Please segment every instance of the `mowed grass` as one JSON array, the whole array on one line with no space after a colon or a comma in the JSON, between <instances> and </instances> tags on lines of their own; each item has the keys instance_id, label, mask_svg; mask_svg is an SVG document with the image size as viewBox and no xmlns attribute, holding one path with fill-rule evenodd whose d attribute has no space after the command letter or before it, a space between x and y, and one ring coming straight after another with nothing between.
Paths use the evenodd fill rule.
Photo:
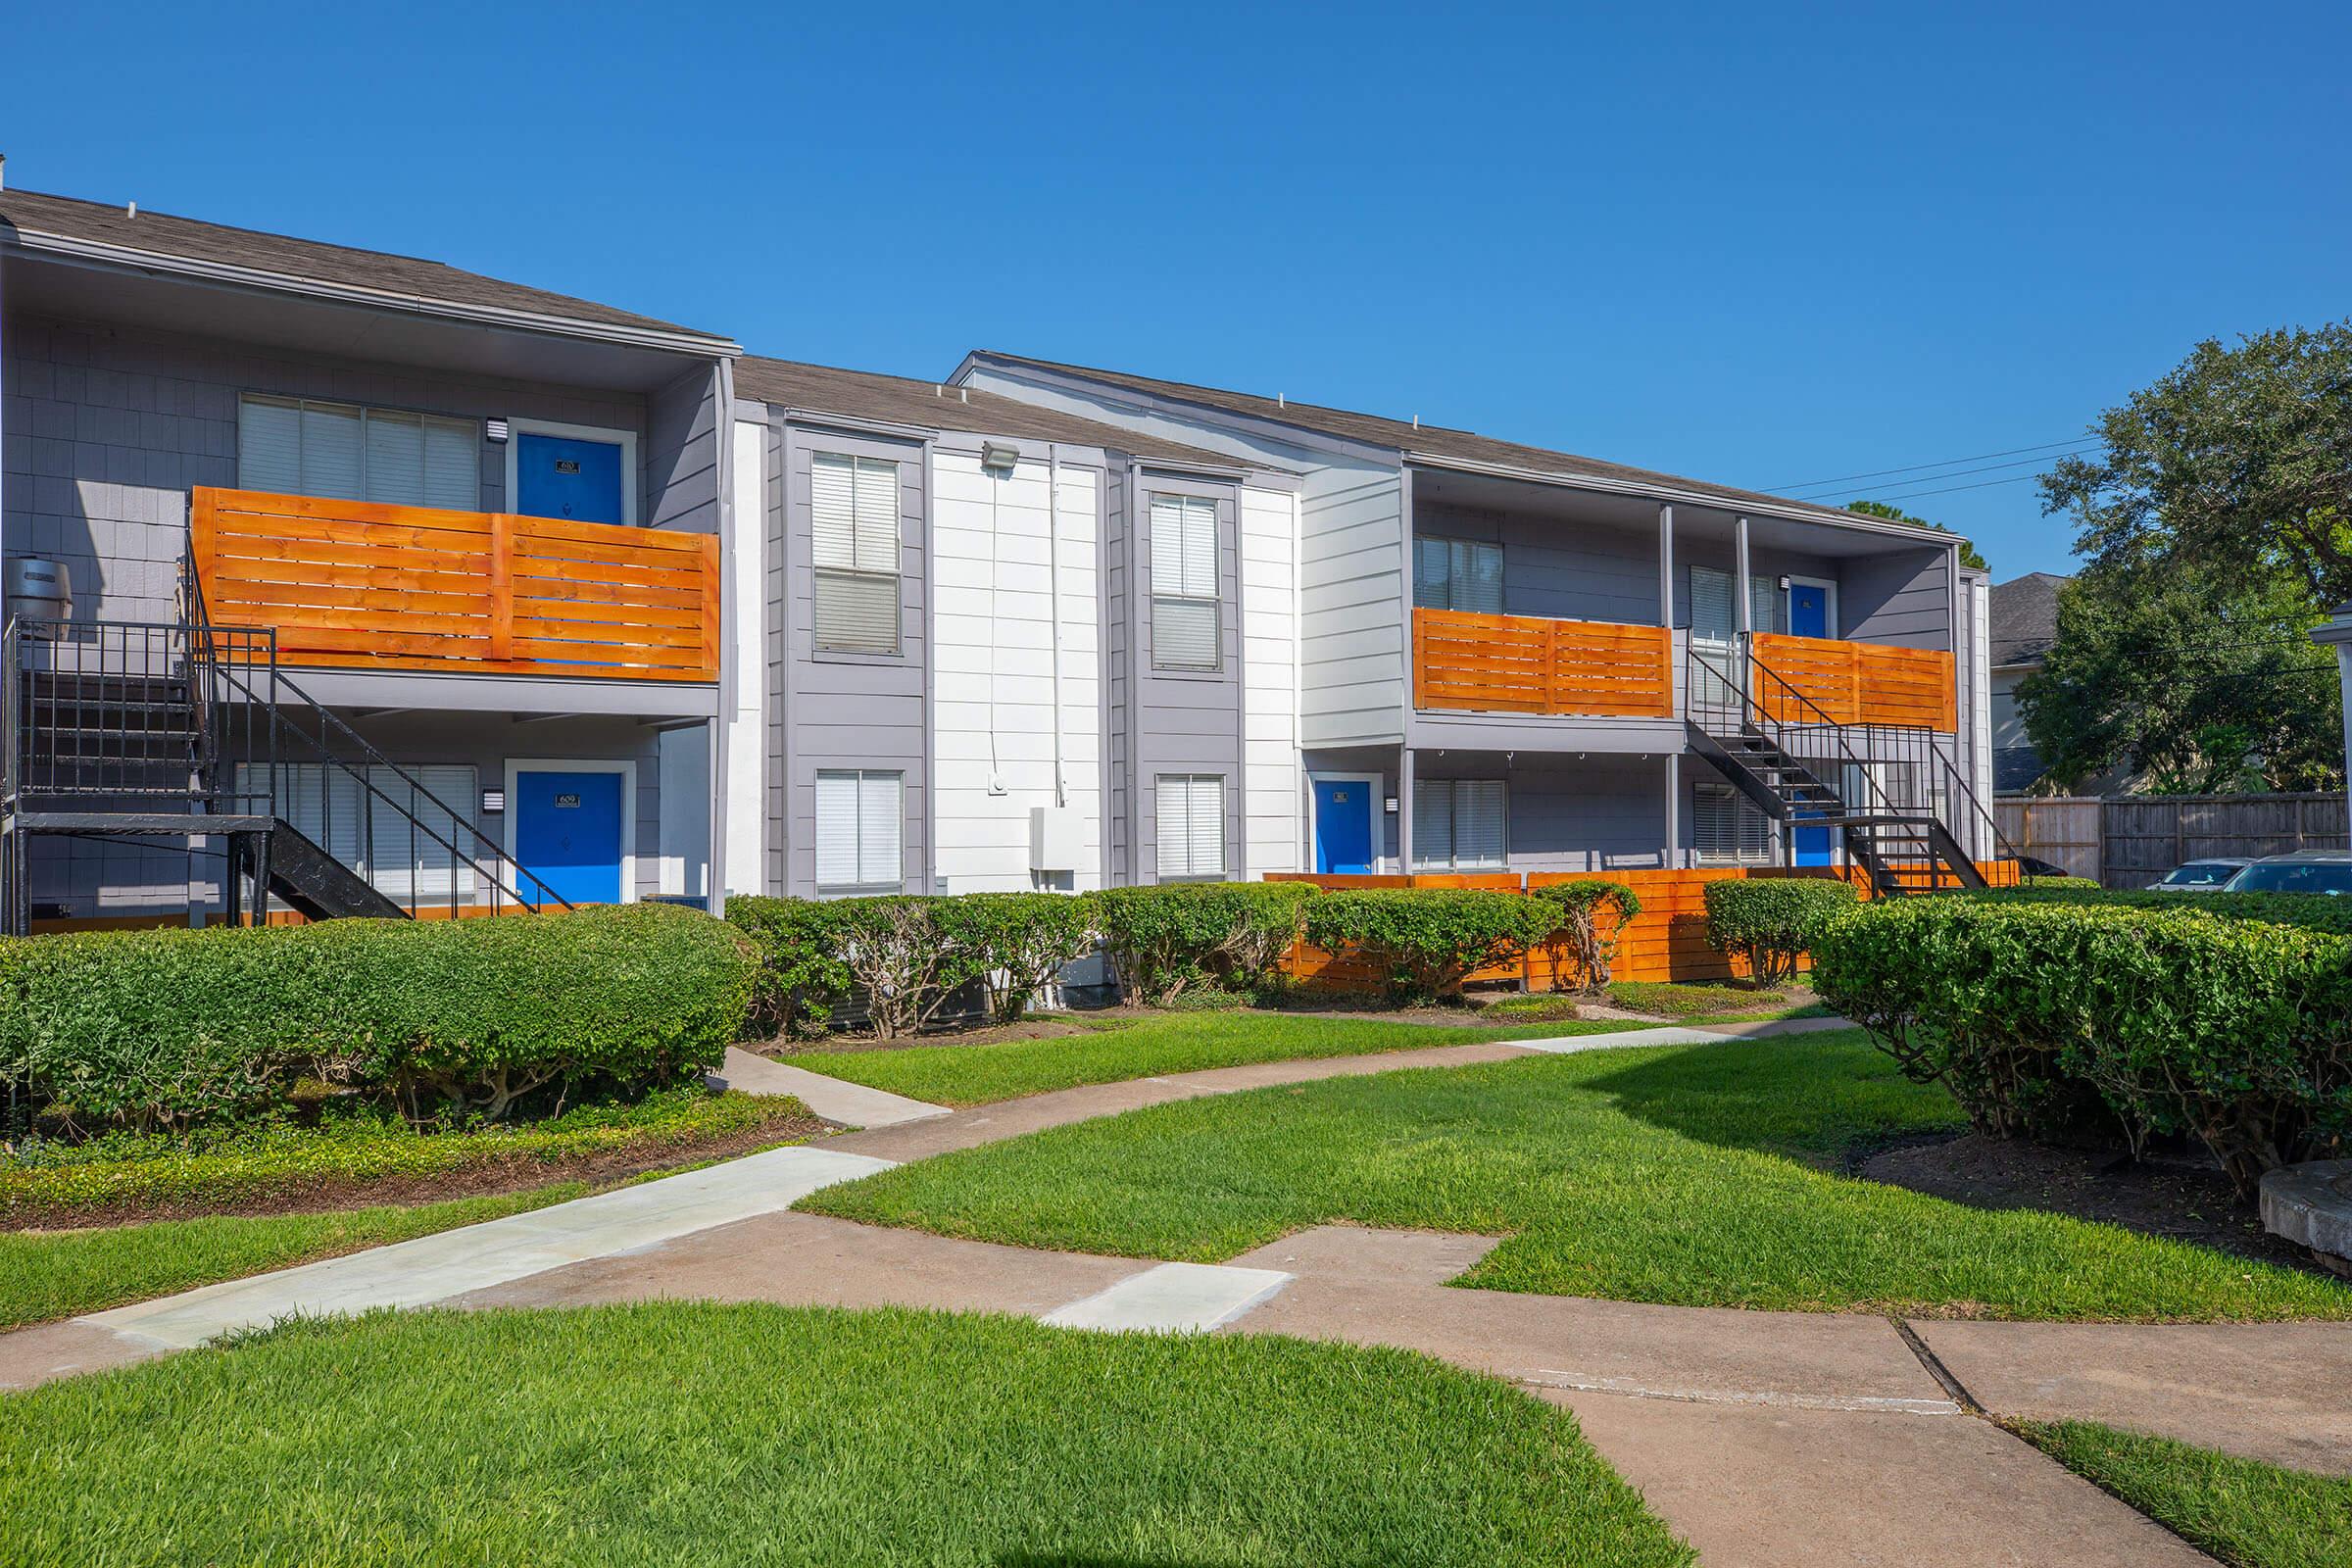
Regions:
<instances>
[{"instance_id":1,"label":"mowed grass","mask_svg":"<svg viewBox=\"0 0 2352 1568\"><path fill-rule=\"evenodd\" d=\"M2234 1568L2341 1568L2352 1563L2352 1478L2304 1473L2090 1422L2021 1423L2020 1433L2066 1465Z\"/></svg>"},{"instance_id":2,"label":"mowed grass","mask_svg":"<svg viewBox=\"0 0 2352 1568\"><path fill-rule=\"evenodd\" d=\"M571 1311L404 1314L295 1325L232 1347L0 1397L0 1449L10 1562L426 1564L1245 1565L1249 1564L1679 1565L1691 1556L1587 1446L1569 1417L1508 1387L1404 1352L1253 1337L1088 1335L1000 1317L650 1302Z\"/></svg>"},{"instance_id":3,"label":"mowed grass","mask_svg":"<svg viewBox=\"0 0 2352 1568\"><path fill-rule=\"evenodd\" d=\"M417 1206L377 1206L353 1210L253 1217L211 1217L63 1232L0 1233L0 1329L75 1315L516 1213L585 1195L588 1186L572 1181L521 1193L470 1198Z\"/></svg>"},{"instance_id":4,"label":"mowed grass","mask_svg":"<svg viewBox=\"0 0 2352 1568\"><path fill-rule=\"evenodd\" d=\"M1303 1227L1335 1221L1506 1236L1461 1283L1493 1289L1696 1305L2087 1320L2239 1320L2352 1317L2352 1289L2329 1280L2053 1213L1983 1210L1832 1173L1836 1153L1858 1139L1960 1127L1958 1109L1940 1090L1910 1083L1855 1030L1716 1046L1611 1050L1446 1070L1408 1070L1168 1103L921 1161L811 1196L803 1209L1032 1247L1219 1261Z\"/></svg>"},{"instance_id":5,"label":"mowed grass","mask_svg":"<svg viewBox=\"0 0 2352 1568\"><path fill-rule=\"evenodd\" d=\"M911 1045L899 1049L795 1054L788 1058L796 1066L919 1100L950 1105L977 1104L1076 1086L1245 1064L1609 1031L1630 1027L1622 1022L1430 1025L1265 1011L1170 1014L1140 1019L1084 1021L1084 1033L975 1045Z\"/></svg>"}]
</instances>

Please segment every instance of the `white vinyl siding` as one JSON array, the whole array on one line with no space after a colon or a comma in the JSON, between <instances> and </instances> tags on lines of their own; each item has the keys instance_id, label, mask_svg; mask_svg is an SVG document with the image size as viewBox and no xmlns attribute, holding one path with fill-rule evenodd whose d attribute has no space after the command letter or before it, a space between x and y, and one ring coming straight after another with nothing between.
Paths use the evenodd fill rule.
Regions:
<instances>
[{"instance_id":1,"label":"white vinyl siding","mask_svg":"<svg viewBox=\"0 0 2352 1568\"><path fill-rule=\"evenodd\" d=\"M1506 861L1506 791L1501 780L1424 780L1415 784L1413 817L1413 868L1424 872L1502 868Z\"/></svg>"},{"instance_id":2,"label":"white vinyl siding","mask_svg":"<svg viewBox=\"0 0 2352 1568\"><path fill-rule=\"evenodd\" d=\"M1156 867L1160 881L1221 879L1225 874L1225 779L1220 775L1160 775L1156 781Z\"/></svg>"},{"instance_id":3,"label":"white vinyl siding","mask_svg":"<svg viewBox=\"0 0 2352 1568\"><path fill-rule=\"evenodd\" d=\"M901 512L899 464L888 460L818 452L811 457L811 521L815 644L819 650L886 655L901 653Z\"/></svg>"},{"instance_id":4,"label":"white vinyl siding","mask_svg":"<svg viewBox=\"0 0 2352 1568\"><path fill-rule=\"evenodd\" d=\"M472 903L478 889L472 855L482 850L470 829L460 825L453 813L472 810L476 800L477 770L466 764L421 764L401 768L371 766L361 772L323 763L277 763L276 811L296 828L393 901L411 906L449 900L454 891L460 903ZM257 810L263 806L264 768L260 764L238 763L235 789ZM428 795L450 808L444 811Z\"/></svg>"},{"instance_id":5,"label":"white vinyl siding","mask_svg":"<svg viewBox=\"0 0 2352 1568\"><path fill-rule=\"evenodd\" d=\"M1495 614L1503 613L1503 550L1499 544L1423 536L1415 541L1414 602L1416 607Z\"/></svg>"},{"instance_id":6,"label":"white vinyl siding","mask_svg":"<svg viewBox=\"0 0 2352 1568\"><path fill-rule=\"evenodd\" d=\"M1702 784L1694 788L1693 831L1696 856L1702 862L1758 863L1772 860L1771 820L1748 799L1730 786Z\"/></svg>"},{"instance_id":7,"label":"white vinyl siding","mask_svg":"<svg viewBox=\"0 0 2352 1568\"><path fill-rule=\"evenodd\" d=\"M1207 498L1153 495L1151 501L1151 583L1153 603L1152 662L1157 669L1211 671L1219 669L1221 618L1218 590L1217 502Z\"/></svg>"},{"instance_id":8,"label":"white vinyl siding","mask_svg":"<svg viewBox=\"0 0 2352 1568\"><path fill-rule=\"evenodd\" d=\"M239 408L239 487L256 491L465 511L480 509L480 438L475 421L396 411L247 395Z\"/></svg>"},{"instance_id":9,"label":"white vinyl siding","mask_svg":"<svg viewBox=\"0 0 2352 1568\"><path fill-rule=\"evenodd\" d=\"M821 770L816 777L815 813L815 879L819 892L900 891L903 885L904 775L898 771L860 770Z\"/></svg>"}]
</instances>

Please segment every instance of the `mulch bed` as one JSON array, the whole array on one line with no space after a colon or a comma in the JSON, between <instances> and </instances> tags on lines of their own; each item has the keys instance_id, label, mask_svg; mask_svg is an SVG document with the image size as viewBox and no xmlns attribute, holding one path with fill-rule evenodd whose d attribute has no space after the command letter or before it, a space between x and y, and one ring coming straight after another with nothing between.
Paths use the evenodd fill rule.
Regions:
<instances>
[{"instance_id":1,"label":"mulch bed","mask_svg":"<svg viewBox=\"0 0 2352 1568\"><path fill-rule=\"evenodd\" d=\"M1032 1019L1013 1024L939 1031L910 1038L880 1039L869 1035L835 1034L805 1042L782 1039L772 1040L755 1048L758 1054L787 1062L799 1055L857 1053L902 1049L912 1046L979 1046L1025 1040L1054 1038L1087 1032L1082 1026L1059 1019ZM1125 1009L1112 1009L1114 1015Z\"/></svg>"},{"instance_id":2,"label":"mulch bed","mask_svg":"<svg viewBox=\"0 0 2352 1568\"><path fill-rule=\"evenodd\" d=\"M2252 1207L2240 1203L2221 1171L2190 1159L2160 1156L2136 1162L2116 1149L2056 1146L1987 1138L1973 1133L1911 1140L1854 1151L1846 1160L1846 1173L1985 1209L2031 1208L2057 1212L2311 1272L2322 1272L2308 1252L2265 1231Z\"/></svg>"},{"instance_id":3,"label":"mulch bed","mask_svg":"<svg viewBox=\"0 0 2352 1568\"><path fill-rule=\"evenodd\" d=\"M0 1215L0 1230L66 1230L215 1215L255 1216L318 1212L383 1205L413 1206L463 1198L519 1192L575 1180L605 1188L644 1174L743 1154L773 1145L813 1137L835 1129L835 1124L806 1113L779 1115L755 1126L689 1142L651 1142L543 1159L522 1152L501 1152L461 1169L428 1175L343 1181L323 1175L265 1195L222 1200L143 1200L97 1207L13 1206Z\"/></svg>"}]
</instances>

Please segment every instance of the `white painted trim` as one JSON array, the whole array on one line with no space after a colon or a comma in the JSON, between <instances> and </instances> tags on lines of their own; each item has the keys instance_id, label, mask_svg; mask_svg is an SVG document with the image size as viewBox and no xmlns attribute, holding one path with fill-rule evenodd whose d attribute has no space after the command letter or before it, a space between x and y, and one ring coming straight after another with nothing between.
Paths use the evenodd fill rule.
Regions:
<instances>
[{"instance_id":1,"label":"white painted trim","mask_svg":"<svg viewBox=\"0 0 2352 1568\"><path fill-rule=\"evenodd\" d=\"M508 758L504 765L505 808L503 814L503 848L508 864L519 869L515 838L518 815L518 775L524 771L556 771L616 773L622 777L620 855L620 903L636 903L639 897L636 868L637 808L637 763L633 760Z\"/></svg>"},{"instance_id":2,"label":"white painted trim","mask_svg":"<svg viewBox=\"0 0 2352 1568\"><path fill-rule=\"evenodd\" d=\"M1829 625L1828 638L1834 640L1841 639L1843 635L1838 589L1838 584L1835 580L1791 573L1788 575L1791 585L1804 584L1823 588L1826 594L1827 615Z\"/></svg>"},{"instance_id":3,"label":"white painted trim","mask_svg":"<svg viewBox=\"0 0 2352 1568\"><path fill-rule=\"evenodd\" d=\"M766 547L768 531L766 443L769 425L738 420L731 428L734 530L726 563L726 588L731 597L726 646L732 694L720 720L724 730L725 863L713 873L714 892L747 896L765 894L767 814L765 760L767 749Z\"/></svg>"},{"instance_id":4,"label":"white painted trim","mask_svg":"<svg viewBox=\"0 0 2352 1568\"><path fill-rule=\"evenodd\" d=\"M1317 872L1315 836L1316 789L1322 782L1366 784L1370 792L1372 867L1376 875L1386 863L1385 776L1371 773L1310 771L1305 772L1306 788L1305 818L1300 869L1312 873Z\"/></svg>"},{"instance_id":5,"label":"white painted trim","mask_svg":"<svg viewBox=\"0 0 2352 1568\"><path fill-rule=\"evenodd\" d=\"M518 436L532 434L615 443L621 447L623 526L638 526L642 478L638 458L638 437L635 431L522 417L510 417L510 437L505 446L505 512L518 513Z\"/></svg>"}]
</instances>

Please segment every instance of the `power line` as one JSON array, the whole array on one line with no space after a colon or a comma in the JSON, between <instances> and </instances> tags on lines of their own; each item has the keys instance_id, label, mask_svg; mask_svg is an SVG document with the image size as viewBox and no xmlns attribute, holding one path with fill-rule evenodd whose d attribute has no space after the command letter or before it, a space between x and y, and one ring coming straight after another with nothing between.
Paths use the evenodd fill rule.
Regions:
<instances>
[{"instance_id":1,"label":"power line","mask_svg":"<svg viewBox=\"0 0 2352 1568\"><path fill-rule=\"evenodd\" d=\"M2066 452L1953 469L1945 473L1920 475L1912 479L1892 481L1897 489L1907 485L1936 482L2022 466L2033 466L2038 469L2054 462L2059 458L2074 455L2091 449L2084 447ZM2025 476L2037 477L2039 473Z\"/></svg>"},{"instance_id":2,"label":"power line","mask_svg":"<svg viewBox=\"0 0 2352 1568\"><path fill-rule=\"evenodd\" d=\"M1956 464L1973 463L2064 447L2099 444L2096 439L2078 435L2064 439L2026 447L1839 476L1822 480L1764 487L1769 491L1783 494L1795 490L1814 489L1856 480L1949 466Z\"/></svg>"},{"instance_id":3,"label":"power line","mask_svg":"<svg viewBox=\"0 0 2352 1568\"><path fill-rule=\"evenodd\" d=\"M2030 473L1931 490L1891 492L1868 498L1889 503L1994 486L2040 479L2039 473Z\"/></svg>"}]
</instances>

